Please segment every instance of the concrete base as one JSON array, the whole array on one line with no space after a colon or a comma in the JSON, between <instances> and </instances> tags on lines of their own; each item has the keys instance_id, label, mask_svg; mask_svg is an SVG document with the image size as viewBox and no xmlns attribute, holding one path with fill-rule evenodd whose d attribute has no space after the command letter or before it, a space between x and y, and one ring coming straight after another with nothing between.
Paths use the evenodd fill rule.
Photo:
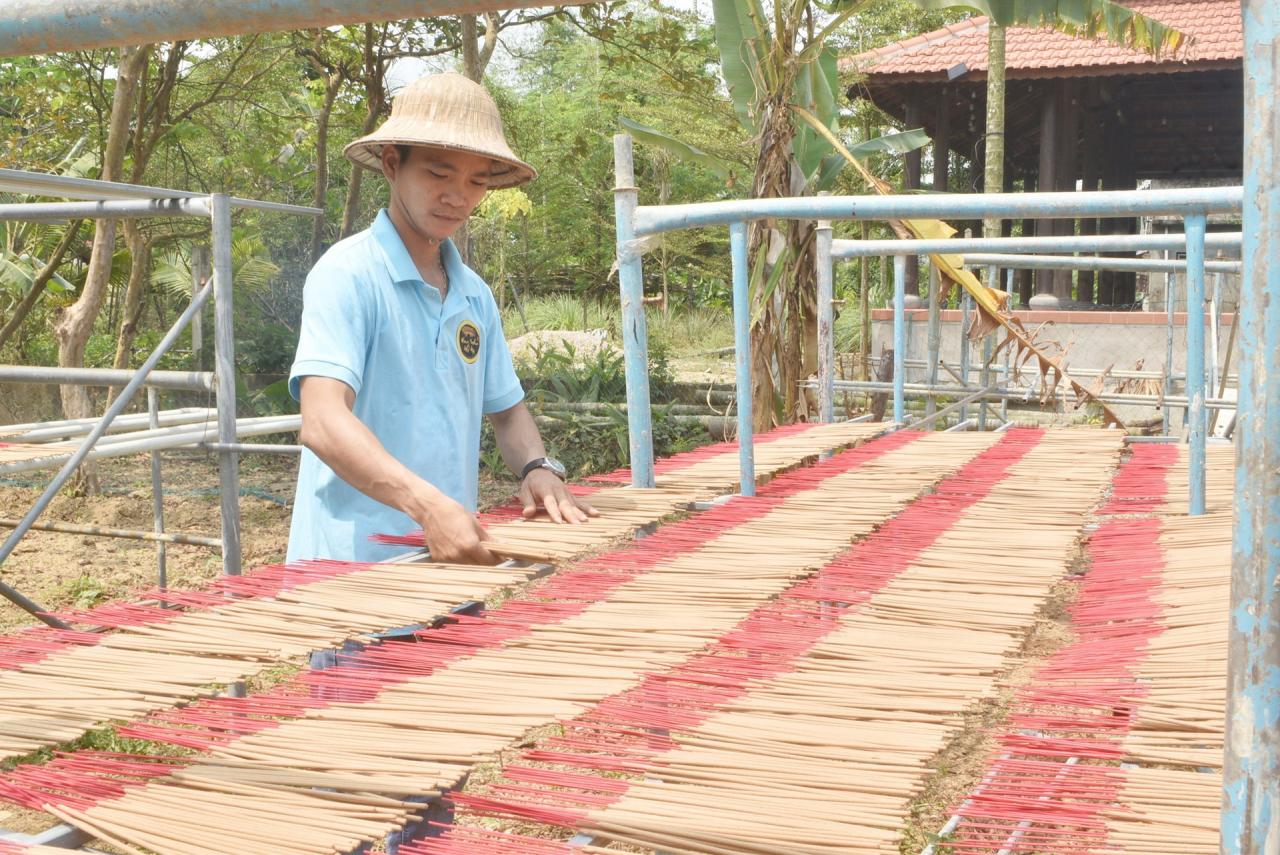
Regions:
<instances>
[{"instance_id":1,"label":"concrete base","mask_svg":"<svg viewBox=\"0 0 1280 855\"><path fill-rule=\"evenodd\" d=\"M915 294L904 294L904 305L906 309L913 309L921 307L923 303L921 297Z\"/></svg>"},{"instance_id":2,"label":"concrete base","mask_svg":"<svg viewBox=\"0 0 1280 855\"><path fill-rule=\"evenodd\" d=\"M1038 293L1031 298L1028 305L1031 310L1055 310L1062 307L1062 302L1056 295L1049 293Z\"/></svg>"}]
</instances>

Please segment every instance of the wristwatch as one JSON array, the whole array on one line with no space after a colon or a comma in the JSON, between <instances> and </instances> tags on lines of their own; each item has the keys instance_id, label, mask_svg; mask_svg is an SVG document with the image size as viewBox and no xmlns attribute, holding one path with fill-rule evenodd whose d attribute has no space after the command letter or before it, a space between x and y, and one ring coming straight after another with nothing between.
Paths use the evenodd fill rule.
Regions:
<instances>
[{"instance_id":1,"label":"wristwatch","mask_svg":"<svg viewBox=\"0 0 1280 855\"><path fill-rule=\"evenodd\" d=\"M567 471L563 464L559 461L550 457L540 457L532 460L526 464L522 471L520 480L522 481L533 471L540 468L548 470L562 481L567 480Z\"/></svg>"}]
</instances>

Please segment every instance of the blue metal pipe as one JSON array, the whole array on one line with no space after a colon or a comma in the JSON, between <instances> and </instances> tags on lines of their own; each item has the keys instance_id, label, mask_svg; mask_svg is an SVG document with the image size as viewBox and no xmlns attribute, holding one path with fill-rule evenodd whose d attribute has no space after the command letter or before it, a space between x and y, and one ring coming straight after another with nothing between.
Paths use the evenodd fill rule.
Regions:
<instances>
[{"instance_id":1,"label":"blue metal pipe","mask_svg":"<svg viewBox=\"0 0 1280 855\"><path fill-rule=\"evenodd\" d=\"M895 255L894 260L893 329L893 408L895 424L902 425L905 421L905 396L904 392L905 374L906 329L905 316L905 291L906 257Z\"/></svg>"},{"instance_id":2,"label":"blue metal pipe","mask_svg":"<svg viewBox=\"0 0 1280 855\"><path fill-rule=\"evenodd\" d=\"M1275 0L1243 0L1245 137L1244 144L1244 274L1238 318L1240 325L1239 404L1233 549L1223 810L1221 820L1221 852L1227 855L1280 852L1280 429L1280 247L1280 8Z\"/></svg>"},{"instance_id":3,"label":"blue metal pipe","mask_svg":"<svg viewBox=\"0 0 1280 855\"><path fill-rule=\"evenodd\" d=\"M745 222L730 223L730 245L732 265L732 286L737 414L738 421L737 434L740 462L740 494L746 496L755 496L755 486L753 432L753 408L751 382L749 326L750 322L748 228Z\"/></svg>"},{"instance_id":4,"label":"blue metal pipe","mask_svg":"<svg viewBox=\"0 0 1280 855\"><path fill-rule=\"evenodd\" d=\"M737 200L662 206L640 206L636 212L636 235L645 235L699 226L727 225L731 222L772 218L844 220L912 218L961 219L1006 218L1131 217L1137 216L1238 213L1242 203L1241 187L1166 190L1039 193L803 197Z\"/></svg>"},{"instance_id":5,"label":"blue metal pipe","mask_svg":"<svg viewBox=\"0 0 1280 855\"><path fill-rule=\"evenodd\" d=\"M615 170L615 210L617 255L621 300L622 332L627 393L631 482L634 487L651 488L655 485L648 365L647 327L643 303L643 278L640 251L633 246L634 238L633 224L638 198L634 177L631 136L624 134L614 136Z\"/></svg>"},{"instance_id":6,"label":"blue metal pipe","mask_svg":"<svg viewBox=\"0 0 1280 855\"><path fill-rule=\"evenodd\" d=\"M937 253L1035 253L1182 251L1185 246L1185 236L1176 234L1138 234L1134 235L1084 235L984 238L923 239L903 240L834 240L832 250L833 257L842 259L901 254L906 255ZM1241 233L1214 233L1206 235L1206 246L1211 249L1238 250L1241 245Z\"/></svg>"},{"instance_id":7,"label":"blue metal pipe","mask_svg":"<svg viewBox=\"0 0 1280 855\"><path fill-rule=\"evenodd\" d=\"M966 266L993 265L1018 269L1103 270L1139 272L1181 272L1188 269L1190 263L1176 260L1121 258L1086 256L1033 255L972 253L963 255ZM1240 274L1242 263L1234 261L1210 261L1204 263L1203 269L1211 272Z\"/></svg>"},{"instance_id":8,"label":"blue metal pipe","mask_svg":"<svg viewBox=\"0 0 1280 855\"><path fill-rule=\"evenodd\" d=\"M1186 321L1188 421L1190 429L1189 512L1192 516L1205 513L1205 476L1206 456L1205 446L1207 430L1204 309L1205 287L1205 255L1204 240L1206 221L1200 214L1185 217L1187 282L1187 314Z\"/></svg>"},{"instance_id":9,"label":"blue metal pipe","mask_svg":"<svg viewBox=\"0 0 1280 855\"><path fill-rule=\"evenodd\" d=\"M818 325L817 333L818 343L819 411L819 420L825 424L834 421L834 347L833 266L830 251L832 240L832 230L829 223L820 223L815 233Z\"/></svg>"},{"instance_id":10,"label":"blue metal pipe","mask_svg":"<svg viewBox=\"0 0 1280 855\"><path fill-rule=\"evenodd\" d=\"M295 30L364 22L396 20L526 7L538 4L519 0L202 0L198 3L182 0L5 0L0 15L0 56L14 56L243 34L257 32Z\"/></svg>"}]
</instances>

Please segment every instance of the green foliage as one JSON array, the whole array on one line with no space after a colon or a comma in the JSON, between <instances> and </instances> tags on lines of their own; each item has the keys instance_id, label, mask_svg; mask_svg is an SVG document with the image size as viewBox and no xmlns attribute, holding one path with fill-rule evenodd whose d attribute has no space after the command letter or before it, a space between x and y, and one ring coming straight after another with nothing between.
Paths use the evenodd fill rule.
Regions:
<instances>
[{"instance_id":1,"label":"green foliage","mask_svg":"<svg viewBox=\"0 0 1280 855\"><path fill-rule=\"evenodd\" d=\"M78 577L65 583L65 589L59 595L60 600L72 602L78 608L89 608L95 605L106 597L106 587L98 580L89 574L85 573Z\"/></svg>"},{"instance_id":2,"label":"green foliage","mask_svg":"<svg viewBox=\"0 0 1280 855\"><path fill-rule=\"evenodd\" d=\"M580 356L572 345L566 342L557 347L535 347L533 359L524 369L527 374L526 397L534 403L559 402L593 403L604 402L618 402L624 400L626 389L624 360L621 353L607 348L600 348L590 357Z\"/></svg>"},{"instance_id":3,"label":"green foliage","mask_svg":"<svg viewBox=\"0 0 1280 855\"><path fill-rule=\"evenodd\" d=\"M616 335L619 329L619 309L615 302L575 297L567 293L529 298L523 302L524 318L518 313L514 304L509 304L503 316L505 333L510 339L526 332L525 323L528 331L557 330L578 331L605 329Z\"/></svg>"}]
</instances>

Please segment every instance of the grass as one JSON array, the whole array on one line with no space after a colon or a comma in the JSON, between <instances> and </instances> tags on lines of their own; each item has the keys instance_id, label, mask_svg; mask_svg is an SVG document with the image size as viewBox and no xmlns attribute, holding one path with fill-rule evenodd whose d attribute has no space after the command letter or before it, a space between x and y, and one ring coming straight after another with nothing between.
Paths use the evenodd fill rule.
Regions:
<instances>
[{"instance_id":1,"label":"grass","mask_svg":"<svg viewBox=\"0 0 1280 855\"><path fill-rule=\"evenodd\" d=\"M620 346L620 312L616 304L562 294L527 298L523 304L524 320L512 302L503 311L504 332L509 339L529 332L548 330L578 331L607 329L611 341ZM650 309L647 313L648 336L652 345L663 347L673 356L693 355L720 348L733 346L732 318L727 310L709 307L697 307L691 310L675 309L668 314L658 309Z\"/></svg>"}]
</instances>

